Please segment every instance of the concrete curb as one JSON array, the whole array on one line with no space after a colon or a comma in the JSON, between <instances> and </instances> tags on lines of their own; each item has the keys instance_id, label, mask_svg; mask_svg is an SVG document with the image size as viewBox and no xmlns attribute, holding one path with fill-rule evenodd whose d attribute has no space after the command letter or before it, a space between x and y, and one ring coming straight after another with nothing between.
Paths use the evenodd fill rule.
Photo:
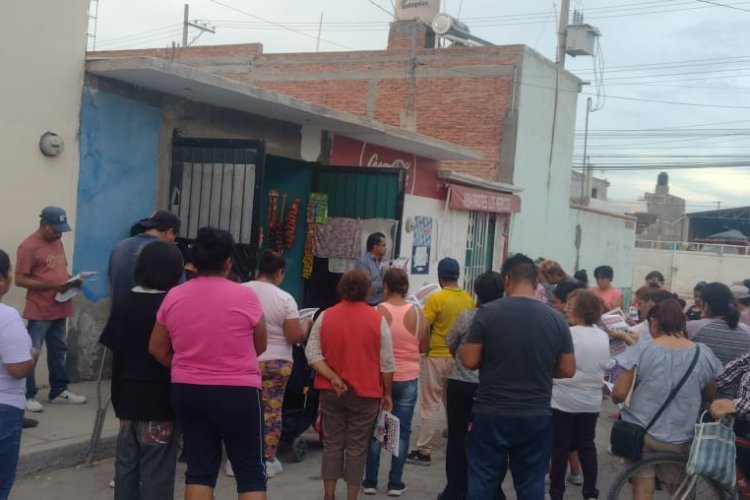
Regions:
<instances>
[{"instance_id":1,"label":"concrete curb","mask_svg":"<svg viewBox=\"0 0 750 500\"><path fill-rule=\"evenodd\" d=\"M90 441L85 441L24 454L20 455L17 470L17 477L29 476L39 474L49 470L75 467L83 464L88 454ZM116 436L101 436L95 455L95 461L113 457L115 453Z\"/></svg>"}]
</instances>

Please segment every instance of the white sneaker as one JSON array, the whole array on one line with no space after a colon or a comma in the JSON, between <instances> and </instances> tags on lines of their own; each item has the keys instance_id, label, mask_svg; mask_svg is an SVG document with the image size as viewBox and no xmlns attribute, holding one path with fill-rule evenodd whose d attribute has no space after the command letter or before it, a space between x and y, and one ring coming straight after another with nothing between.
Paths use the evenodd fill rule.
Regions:
<instances>
[{"instance_id":1,"label":"white sneaker","mask_svg":"<svg viewBox=\"0 0 750 500\"><path fill-rule=\"evenodd\" d=\"M229 460L227 460L225 464L224 470L224 474L229 477L234 477L235 475L232 468L231 464Z\"/></svg>"},{"instance_id":2,"label":"white sneaker","mask_svg":"<svg viewBox=\"0 0 750 500\"><path fill-rule=\"evenodd\" d=\"M276 458L266 461L266 474L269 479L277 475L283 471L282 463Z\"/></svg>"},{"instance_id":3,"label":"white sneaker","mask_svg":"<svg viewBox=\"0 0 750 500\"><path fill-rule=\"evenodd\" d=\"M65 390L59 394L54 398L50 400L50 404L84 404L87 402L87 398L85 396L77 395L73 393L68 390Z\"/></svg>"},{"instance_id":4,"label":"white sneaker","mask_svg":"<svg viewBox=\"0 0 750 500\"><path fill-rule=\"evenodd\" d=\"M110 488L115 488L115 479L111 479L113 480L110 480L109 485Z\"/></svg>"},{"instance_id":5,"label":"white sneaker","mask_svg":"<svg viewBox=\"0 0 750 500\"><path fill-rule=\"evenodd\" d=\"M39 412L43 412L44 409L42 405L38 400L34 398L26 399L26 403L25 408L28 411L37 413Z\"/></svg>"}]
</instances>

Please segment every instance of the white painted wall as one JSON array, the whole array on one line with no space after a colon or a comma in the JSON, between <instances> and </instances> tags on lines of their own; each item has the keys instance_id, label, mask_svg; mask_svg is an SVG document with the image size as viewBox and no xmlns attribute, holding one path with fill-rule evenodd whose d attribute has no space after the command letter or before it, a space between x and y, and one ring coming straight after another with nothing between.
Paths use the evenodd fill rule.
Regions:
<instances>
[{"instance_id":1,"label":"white painted wall","mask_svg":"<svg viewBox=\"0 0 750 500\"><path fill-rule=\"evenodd\" d=\"M686 298L691 297L693 288L698 281L715 282L720 282L730 285L750 277L750 256L736 255L726 255L689 251L676 251L636 248L634 254L633 282L635 289L644 284L645 275L654 270L660 271L664 276L666 281L665 286L674 293Z\"/></svg>"},{"instance_id":2,"label":"white painted wall","mask_svg":"<svg viewBox=\"0 0 750 500\"><path fill-rule=\"evenodd\" d=\"M511 253L521 252L535 259L540 256L556 260L567 269L572 269L574 262L573 242L574 234L569 231L569 215L570 183L578 92L577 80L571 75L564 72L560 74L554 141L552 135L555 100L555 80L556 70L553 64L529 48L526 48L520 78L518 127L513 184L524 189L520 194L522 201L521 211L513 217L510 231L509 248ZM550 167L550 151L552 147L552 161Z\"/></svg>"},{"instance_id":3,"label":"white painted wall","mask_svg":"<svg viewBox=\"0 0 750 500\"><path fill-rule=\"evenodd\" d=\"M0 81L0 152L1 178L0 212L4 215L3 228L0 232L0 248L9 253L14 262L17 245L37 228L41 209L48 205L57 205L66 209L71 223L75 229L79 155L78 140L79 116L84 72L89 0L67 0L63 2L31 2L27 0L5 0L2 4L3 18L7 21L0 32L0 59L3 65ZM53 131L62 137L65 143L65 151L54 159L42 155L38 146L40 137L45 131ZM23 305L23 290L13 286L3 301L20 309ZM63 239L70 262L73 255L73 234L66 234Z\"/></svg>"},{"instance_id":4,"label":"white painted wall","mask_svg":"<svg viewBox=\"0 0 750 500\"><path fill-rule=\"evenodd\" d=\"M411 256L413 237L413 232L406 232L406 222L410 217L419 216L428 216L433 218L433 231L429 275L410 275L410 290L415 291L425 285L438 282L437 275L437 262L444 257L454 257L462 266L465 260L469 213L464 211L445 209L445 201L410 195L405 195L403 219L404 223L401 226L401 256ZM463 276L460 276L459 284L463 285Z\"/></svg>"},{"instance_id":5,"label":"white painted wall","mask_svg":"<svg viewBox=\"0 0 750 500\"><path fill-rule=\"evenodd\" d=\"M578 225L581 229L581 240L579 260L579 269L587 269L590 285L596 284L593 273L595 268L601 265L608 265L612 267L614 272L613 285L627 293L632 287L633 266L635 239L635 221L621 217L605 215L584 209L571 208L569 214L569 229L574 236ZM566 269L573 270L572 266Z\"/></svg>"}]
</instances>

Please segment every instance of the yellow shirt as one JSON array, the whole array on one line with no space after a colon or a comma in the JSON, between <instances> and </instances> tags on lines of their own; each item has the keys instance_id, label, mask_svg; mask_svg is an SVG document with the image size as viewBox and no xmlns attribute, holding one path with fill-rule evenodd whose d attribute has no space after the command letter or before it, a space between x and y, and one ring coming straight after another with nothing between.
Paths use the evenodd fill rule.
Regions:
<instances>
[{"instance_id":1,"label":"yellow shirt","mask_svg":"<svg viewBox=\"0 0 750 500\"><path fill-rule=\"evenodd\" d=\"M430 348L427 356L438 358L450 358L451 354L445 340L459 314L464 310L474 308L475 304L473 299L465 290L458 288L444 288L428 297L424 306L424 314L432 328L430 338Z\"/></svg>"}]
</instances>

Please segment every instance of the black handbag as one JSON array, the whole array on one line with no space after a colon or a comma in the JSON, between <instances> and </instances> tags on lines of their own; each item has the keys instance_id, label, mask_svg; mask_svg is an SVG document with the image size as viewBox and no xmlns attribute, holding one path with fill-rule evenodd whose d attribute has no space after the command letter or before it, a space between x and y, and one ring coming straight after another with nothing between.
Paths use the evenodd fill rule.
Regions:
<instances>
[{"instance_id":1,"label":"black handbag","mask_svg":"<svg viewBox=\"0 0 750 500\"><path fill-rule=\"evenodd\" d=\"M625 421L618 419L613 425L610 437L611 450L613 454L633 461L637 461L641 458L644 442L645 435L656 421L684 384L696 365L700 354L700 349L696 344L696 351L690 365L680 381L677 385L670 393L668 397L645 428L639 424Z\"/></svg>"}]
</instances>

